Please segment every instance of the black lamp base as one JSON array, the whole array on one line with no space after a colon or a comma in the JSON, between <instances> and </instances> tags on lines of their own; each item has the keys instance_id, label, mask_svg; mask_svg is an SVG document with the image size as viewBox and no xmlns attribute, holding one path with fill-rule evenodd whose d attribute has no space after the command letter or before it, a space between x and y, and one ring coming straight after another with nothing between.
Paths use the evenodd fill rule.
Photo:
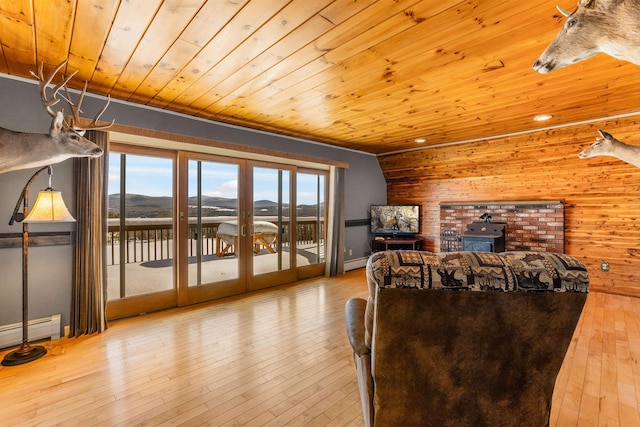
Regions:
<instances>
[{"instance_id":1,"label":"black lamp base","mask_svg":"<svg viewBox=\"0 0 640 427\"><path fill-rule=\"evenodd\" d=\"M5 355L4 359L2 360L1 365L6 366L15 366L31 362L38 359L46 354L47 350L42 346L32 346L28 344L24 344L18 349Z\"/></svg>"}]
</instances>

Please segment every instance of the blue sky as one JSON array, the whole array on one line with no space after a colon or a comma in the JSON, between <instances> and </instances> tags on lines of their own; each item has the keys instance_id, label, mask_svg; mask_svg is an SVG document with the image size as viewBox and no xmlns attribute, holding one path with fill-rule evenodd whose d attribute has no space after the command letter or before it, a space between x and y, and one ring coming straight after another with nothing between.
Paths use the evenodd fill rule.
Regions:
<instances>
[{"instance_id":1,"label":"blue sky","mask_svg":"<svg viewBox=\"0 0 640 427\"><path fill-rule=\"evenodd\" d=\"M127 166L127 194L141 194L153 196L172 196L172 161L168 159L127 154L126 158ZM203 162L202 166L203 195L228 198L236 198L238 189L238 166L234 164ZM277 200L277 171L273 169L254 168L254 200ZM316 204L317 176L308 174L298 174L298 204ZM112 153L109 159L109 194L119 194L120 166L120 154ZM195 161L190 163L189 183L190 195L195 195L195 182L196 170ZM282 176L285 181L284 187L288 187L289 172L285 171Z\"/></svg>"}]
</instances>

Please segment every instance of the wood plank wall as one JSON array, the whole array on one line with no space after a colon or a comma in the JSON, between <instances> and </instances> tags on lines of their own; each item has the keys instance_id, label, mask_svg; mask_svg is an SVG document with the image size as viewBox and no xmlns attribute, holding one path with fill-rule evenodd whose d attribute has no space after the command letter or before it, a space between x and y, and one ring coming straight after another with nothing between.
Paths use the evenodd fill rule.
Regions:
<instances>
[{"instance_id":1,"label":"wood plank wall","mask_svg":"<svg viewBox=\"0 0 640 427\"><path fill-rule=\"evenodd\" d=\"M577 154L595 141L598 129L606 130L622 141L640 146L640 115L627 118L597 122L509 137L382 156L378 158L387 182L388 203L420 203L422 207L421 232L429 238L426 250L439 250L439 204L444 201L452 202L538 200L563 200L565 204L565 252L582 260L589 269L593 290L640 297L640 169L612 157L601 157L590 159L578 159ZM602 260L610 263L610 270L604 273L600 268Z\"/></svg>"}]
</instances>

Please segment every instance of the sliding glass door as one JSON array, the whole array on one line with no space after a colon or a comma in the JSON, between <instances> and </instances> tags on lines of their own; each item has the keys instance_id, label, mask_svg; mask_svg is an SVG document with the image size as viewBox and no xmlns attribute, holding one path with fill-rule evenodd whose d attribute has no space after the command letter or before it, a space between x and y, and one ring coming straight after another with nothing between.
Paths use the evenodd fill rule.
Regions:
<instances>
[{"instance_id":1,"label":"sliding glass door","mask_svg":"<svg viewBox=\"0 0 640 427\"><path fill-rule=\"evenodd\" d=\"M240 293L245 290L246 274L243 259L246 244L242 240L247 234L246 216L241 207L242 199L239 185L241 185L241 171L245 164L242 160L183 154L179 159L184 183L181 187L182 195L180 203L180 225L181 281L180 304L183 305Z\"/></svg>"},{"instance_id":2,"label":"sliding glass door","mask_svg":"<svg viewBox=\"0 0 640 427\"><path fill-rule=\"evenodd\" d=\"M295 268L296 224L295 210L292 211L293 202L294 174L291 168L265 163L251 162L252 188L252 204L249 233L251 237L253 256L252 275L250 279L249 289L258 289L296 280Z\"/></svg>"},{"instance_id":3,"label":"sliding glass door","mask_svg":"<svg viewBox=\"0 0 640 427\"><path fill-rule=\"evenodd\" d=\"M325 257L326 251L326 226L327 208L326 204L327 192L327 173L323 171L304 169L299 169L296 175L296 200L297 232L297 252L298 278L313 277L324 273L326 261Z\"/></svg>"},{"instance_id":4,"label":"sliding glass door","mask_svg":"<svg viewBox=\"0 0 640 427\"><path fill-rule=\"evenodd\" d=\"M323 274L326 248L326 174L321 171L301 169L294 166L181 151L162 150L114 144L110 153L109 212L108 318L117 318L179 305L187 305L291 282L298 279Z\"/></svg>"},{"instance_id":5,"label":"sliding glass door","mask_svg":"<svg viewBox=\"0 0 640 427\"><path fill-rule=\"evenodd\" d=\"M165 150L143 150L114 144L109 156L107 261L107 318L116 318L133 315L176 305L174 257L174 172L175 154Z\"/></svg>"}]
</instances>

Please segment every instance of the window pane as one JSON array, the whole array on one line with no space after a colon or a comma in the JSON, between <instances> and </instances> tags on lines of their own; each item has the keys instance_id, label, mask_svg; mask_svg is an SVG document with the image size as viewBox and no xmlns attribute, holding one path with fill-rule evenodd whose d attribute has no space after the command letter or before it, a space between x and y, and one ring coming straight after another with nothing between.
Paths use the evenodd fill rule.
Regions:
<instances>
[{"instance_id":1,"label":"window pane","mask_svg":"<svg viewBox=\"0 0 640 427\"><path fill-rule=\"evenodd\" d=\"M325 174L297 173L297 206L298 240L297 244L298 262L298 266L321 263L325 261ZM300 264L301 256L307 263Z\"/></svg>"},{"instance_id":2,"label":"window pane","mask_svg":"<svg viewBox=\"0 0 640 427\"><path fill-rule=\"evenodd\" d=\"M251 232L253 239L254 263L254 275L271 272L291 269L290 252L289 212L290 202L290 171L286 170L258 167L253 167L254 204L253 209L253 224L251 228Z\"/></svg>"},{"instance_id":3,"label":"window pane","mask_svg":"<svg viewBox=\"0 0 640 427\"><path fill-rule=\"evenodd\" d=\"M234 164L189 160L188 165L189 182L188 187L189 220L188 251L188 286L195 286L239 278L238 240L238 182L239 166Z\"/></svg>"}]
</instances>

